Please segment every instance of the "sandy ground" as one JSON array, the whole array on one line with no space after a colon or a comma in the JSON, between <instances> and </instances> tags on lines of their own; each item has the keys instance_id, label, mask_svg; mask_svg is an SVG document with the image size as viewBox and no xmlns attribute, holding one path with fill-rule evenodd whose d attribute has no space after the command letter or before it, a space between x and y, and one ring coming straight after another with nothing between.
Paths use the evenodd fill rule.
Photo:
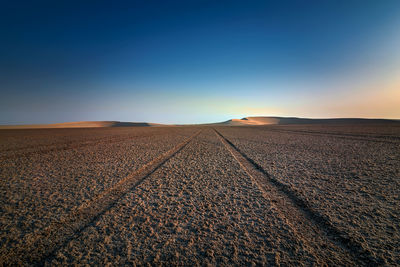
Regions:
<instances>
[{"instance_id":1,"label":"sandy ground","mask_svg":"<svg viewBox=\"0 0 400 267\"><path fill-rule=\"evenodd\" d=\"M356 127L356 130L337 126L331 126L328 131L320 126L311 127L299 126L298 127L270 128L225 128L219 129L235 146L255 162L277 181L302 200L315 212L328 220L343 235L351 239L379 262L395 265L400 264L400 211L399 207L400 195L400 152L399 127L390 128L384 127Z\"/></svg>"},{"instance_id":2,"label":"sandy ground","mask_svg":"<svg viewBox=\"0 0 400 267\"><path fill-rule=\"evenodd\" d=\"M117 142L110 142L104 141L95 143L90 146L72 146L71 150L61 146L59 150L43 150L37 149L37 153L28 154L27 156L4 158L1 163L0 174L2 178L0 182L1 212L1 234L8 237L1 242L0 252L4 253L10 249L26 241L26 235L34 231L41 231L53 221L58 220L84 202L89 200L106 189L112 186L130 173L180 142L188 135L192 133L195 129L183 129L177 133L172 130L160 129L159 130L147 131L138 135L134 130L132 137L127 136ZM157 135L153 135L156 131Z\"/></svg>"},{"instance_id":3,"label":"sandy ground","mask_svg":"<svg viewBox=\"0 0 400 267\"><path fill-rule=\"evenodd\" d=\"M228 265L400 265L400 259L400 180L400 128L393 126L301 126L222 127L151 127L51 130L0 130L1 161L0 166L0 264L78 265L83 264L101 265L105 264Z\"/></svg>"}]
</instances>

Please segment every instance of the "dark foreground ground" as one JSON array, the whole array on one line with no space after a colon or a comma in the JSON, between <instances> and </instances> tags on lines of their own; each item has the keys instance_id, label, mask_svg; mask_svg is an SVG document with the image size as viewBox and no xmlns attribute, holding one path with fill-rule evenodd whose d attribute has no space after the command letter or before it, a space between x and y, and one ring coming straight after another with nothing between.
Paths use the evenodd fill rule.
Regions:
<instances>
[{"instance_id":1,"label":"dark foreground ground","mask_svg":"<svg viewBox=\"0 0 400 267\"><path fill-rule=\"evenodd\" d=\"M357 126L321 125L238 127L148 127L81 129L0 130L0 265L21 265L123 264L228 265L400 265L400 127L394 124Z\"/></svg>"}]
</instances>

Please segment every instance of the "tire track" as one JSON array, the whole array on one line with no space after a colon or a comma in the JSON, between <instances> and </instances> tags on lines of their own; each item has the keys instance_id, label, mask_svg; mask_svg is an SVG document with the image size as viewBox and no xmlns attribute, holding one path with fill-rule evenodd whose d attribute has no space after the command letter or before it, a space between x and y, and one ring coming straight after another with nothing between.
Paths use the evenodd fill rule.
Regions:
<instances>
[{"instance_id":1,"label":"tire track","mask_svg":"<svg viewBox=\"0 0 400 267\"><path fill-rule=\"evenodd\" d=\"M323 215L311 208L311 206L303 200L298 197L288 186L270 176L264 169L243 153L232 143L218 131L214 129L217 136L250 177L255 181L258 186L264 193L265 197L275 203L289 221L298 236L317 253L324 254L329 253L329 250L339 251L344 250L345 254L351 256L358 265L369 266L377 266L385 264L385 260L374 256L369 250L364 249L362 245L352 239L347 233L343 233L333 225Z\"/></svg>"},{"instance_id":2,"label":"tire track","mask_svg":"<svg viewBox=\"0 0 400 267\"><path fill-rule=\"evenodd\" d=\"M162 165L180 151L192 140L200 134L201 130L173 148L151 161L119 182L113 187L107 190L95 197L90 201L82 205L61 220L52 223L44 230L38 233L31 233L27 235L25 245L11 251L0 260L0 265L35 265L40 266L44 265L46 259L51 257L63 246L78 235L97 220L100 216L115 206L121 197L125 195L140 184Z\"/></svg>"}]
</instances>

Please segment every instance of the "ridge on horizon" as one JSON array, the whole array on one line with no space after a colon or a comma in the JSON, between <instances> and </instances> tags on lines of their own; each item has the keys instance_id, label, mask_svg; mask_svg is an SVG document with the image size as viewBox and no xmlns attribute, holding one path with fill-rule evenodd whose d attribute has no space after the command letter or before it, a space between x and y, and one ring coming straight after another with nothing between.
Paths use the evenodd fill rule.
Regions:
<instances>
[{"instance_id":1,"label":"ridge on horizon","mask_svg":"<svg viewBox=\"0 0 400 267\"><path fill-rule=\"evenodd\" d=\"M400 120L390 119L355 118L310 118L290 117L268 116L250 116L239 119L231 119L223 122L196 124L164 124L144 122L132 122L110 121L87 121L69 122L49 124L10 125L0 125L0 129L35 129L58 128L100 128L123 127L146 127L169 126L245 126L279 125L300 124L349 124L372 123L400 123Z\"/></svg>"}]
</instances>

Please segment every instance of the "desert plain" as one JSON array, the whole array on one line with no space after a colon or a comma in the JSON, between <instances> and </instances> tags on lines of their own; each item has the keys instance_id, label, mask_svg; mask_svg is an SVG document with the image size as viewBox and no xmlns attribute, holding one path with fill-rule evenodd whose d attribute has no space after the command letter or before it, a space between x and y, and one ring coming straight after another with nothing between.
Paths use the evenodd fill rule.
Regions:
<instances>
[{"instance_id":1,"label":"desert plain","mask_svg":"<svg viewBox=\"0 0 400 267\"><path fill-rule=\"evenodd\" d=\"M173 265L188 266L219 265L254 266L395 266L400 264L400 125L396 123L371 123L358 124L311 124L231 126L220 124L204 126L148 127L117 127L50 129L0 129L0 265Z\"/></svg>"}]
</instances>

